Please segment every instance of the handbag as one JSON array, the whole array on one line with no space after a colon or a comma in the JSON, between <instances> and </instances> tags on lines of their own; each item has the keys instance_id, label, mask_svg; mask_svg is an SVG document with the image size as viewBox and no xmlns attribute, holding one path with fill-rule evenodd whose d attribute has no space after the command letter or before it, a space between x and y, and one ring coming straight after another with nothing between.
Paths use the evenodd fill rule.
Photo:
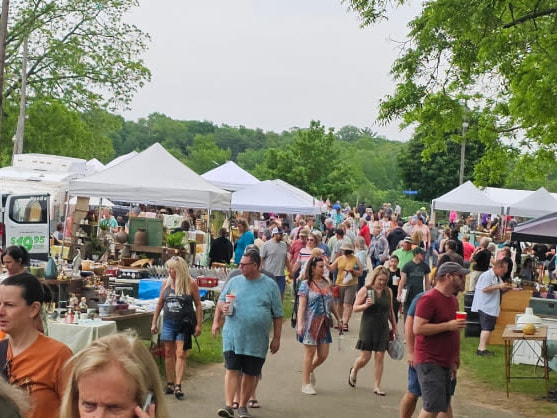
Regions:
<instances>
[{"instance_id":1,"label":"handbag","mask_svg":"<svg viewBox=\"0 0 557 418\"><path fill-rule=\"evenodd\" d=\"M353 277L351 273L352 272L346 272L342 282L342 284L348 284L351 280L352 282Z\"/></svg>"},{"instance_id":2,"label":"handbag","mask_svg":"<svg viewBox=\"0 0 557 418\"><path fill-rule=\"evenodd\" d=\"M328 313L327 311L323 294L321 295L323 307L326 314L324 321L324 324L326 328L333 328L333 320L332 315L329 311Z\"/></svg>"},{"instance_id":3,"label":"handbag","mask_svg":"<svg viewBox=\"0 0 557 418\"><path fill-rule=\"evenodd\" d=\"M393 340L390 340L388 344L388 348L387 350L390 357L394 360L402 360L404 356L404 345L400 336L396 335Z\"/></svg>"},{"instance_id":4,"label":"handbag","mask_svg":"<svg viewBox=\"0 0 557 418\"><path fill-rule=\"evenodd\" d=\"M194 335L197 324L197 319L196 312L191 312L186 315L182 321L182 325L179 333L189 334L193 337L198 348L199 353L200 351L200 346L198 342L197 337Z\"/></svg>"}]
</instances>

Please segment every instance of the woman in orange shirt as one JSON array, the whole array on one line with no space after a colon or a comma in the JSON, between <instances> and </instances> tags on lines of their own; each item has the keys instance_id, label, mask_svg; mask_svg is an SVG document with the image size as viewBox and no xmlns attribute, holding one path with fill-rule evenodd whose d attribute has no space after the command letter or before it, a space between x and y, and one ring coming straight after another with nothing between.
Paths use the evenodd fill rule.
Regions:
<instances>
[{"instance_id":1,"label":"woman in orange shirt","mask_svg":"<svg viewBox=\"0 0 557 418\"><path fill-rule=\"evenodd\" d=\"M27 391L31 396L32 408L26 418L58 418L59 410L64 387L64 377L62 373L63 366L72 354L71 350L62 343L43 335L37 328L35 322L40 313L42 303L47 299L45 291L38 279L27 273L13 275L5 279L0 286L0 329L9 335L8 339L4 340L0 344L7 344L7 353L5 359L0 359L5 364L4 371L7 378L10 383Z\"/></svg>"}]
</instances>

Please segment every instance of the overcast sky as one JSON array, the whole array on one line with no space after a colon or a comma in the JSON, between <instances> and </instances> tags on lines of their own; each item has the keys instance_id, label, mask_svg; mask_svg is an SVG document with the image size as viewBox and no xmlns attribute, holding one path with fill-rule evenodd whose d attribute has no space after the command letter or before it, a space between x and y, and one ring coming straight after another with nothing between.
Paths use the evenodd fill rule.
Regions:
<instances>
[{"instance_id":1,"label":"overcast sky","mask_svg":"<svg viewBox=\"0 0 557 418\"><path fill-rule=\"evenodd\" d=\"M144 57L147 66L152 72L152 81L137 93L130 110L123 114L127 119L136 120L153 112L159 112L178 120L207 120L216 123L280 132L293 127L308 127L311 120L319 120L327 127L339 128L346 125L370 128L391 140L407 140L411 132L400 132L396 123L386 126L375 124L380 97L393 92L394 84L389 74L392 63L399 53L398 43L405 40L408 22L417 11L417 1L410 7L398 8L387 22L374 27L361 29L357 18L338 0L140 0L140 5L127 19L152 36L149 50Z\"/></svg>"}]
</instances>

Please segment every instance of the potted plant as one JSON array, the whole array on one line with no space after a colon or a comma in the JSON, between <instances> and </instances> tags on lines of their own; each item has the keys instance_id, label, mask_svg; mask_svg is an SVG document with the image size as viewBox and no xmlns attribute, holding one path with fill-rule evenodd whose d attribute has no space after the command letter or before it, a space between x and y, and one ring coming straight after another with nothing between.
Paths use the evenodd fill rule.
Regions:
<instances>
[{"instance_id":1,"label":"potted plant","mask_svg":"<svg viewBox=\"0 0 557 418\"><path fill-rule=\"evenodd\" d=\"M167 235L166 240L167 247L174 248L178 249L182 247L182 241L185 234L183 231L179 231L172 234Z\"/></svg>"},{"instance_id":2,"label":"potted plant","mask_svg":"<svg viewBox=\"0 0 557 418\"><path fill-rule=\"evenodd\" d=\"M90 242L91 253L92 255L92 259L96 261L97 260L106 252L106 247L104 244L104 240L102 240L96 237L93 237Z\"/></svg>"}]
</instances>

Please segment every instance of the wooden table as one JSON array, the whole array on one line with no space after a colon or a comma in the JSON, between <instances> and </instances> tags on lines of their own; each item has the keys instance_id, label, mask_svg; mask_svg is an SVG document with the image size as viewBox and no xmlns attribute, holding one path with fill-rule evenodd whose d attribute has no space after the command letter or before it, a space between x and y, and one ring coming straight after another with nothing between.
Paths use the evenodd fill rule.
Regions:
<instances>
[{"instance_id":1,"label":"wooden table","mask_svg":"<svg viewBox=\"0 0 557 418\"><path fill-rule=\"evenodd\" d=\"M151 339L151 325L154 314L154 312L134 312L136 313L124 314L114 314L100 318L104 321L116 321L118 331L123 331L127 329L131 329L135 330L139 338L144 339Z\"/></svg>"},{"instance_id":2,"label":"wooden table","mask_svg":"<svg viewBox=\"0 0 557 418\"><path fill-rule=\"evenodd\" d=\"M547 350L547 326L540 326L533 335L526 335L522 332L514 332L515 325L508 325L504 330L502 336L504 341L505 361L506 390L508 399L509 395L509 385L510 379L544 379L545 383L546 395L549 389L549 372ZM514 351L514 343L525 344L532 350L535 352L535 348L531 345L533 341L537 341L541 342L542 346L541 354L537 360L543 362L543 376L511 376L511 363Z\"/></svg>"}]
</instances>

